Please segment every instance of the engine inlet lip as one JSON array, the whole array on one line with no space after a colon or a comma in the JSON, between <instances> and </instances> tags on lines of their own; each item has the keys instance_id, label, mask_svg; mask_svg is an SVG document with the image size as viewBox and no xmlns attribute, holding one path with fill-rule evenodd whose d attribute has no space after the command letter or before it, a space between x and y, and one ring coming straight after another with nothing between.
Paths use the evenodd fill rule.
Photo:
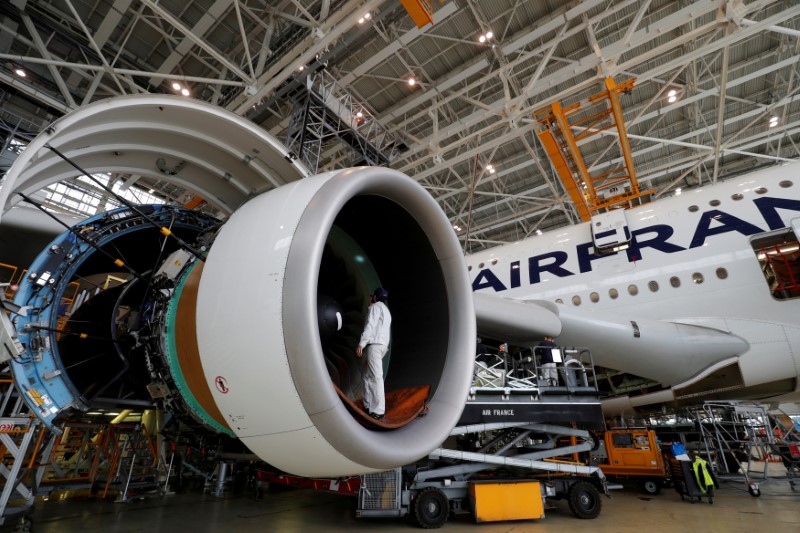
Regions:
<instances>
[{"instance_id":1,"label":"engine inlet lip","mask_svg":"<svg viewBox=\"0 0 800 533\"><path fill-rule=\"evenodd\" d=\"M436 202L420 185L400 172L378 167L367 167L341 171L330 178L315 195L325 201L310 202L299 223L287 259L283 294L285 315L293 326L285 331L288 363L301 401L309 416L323 437L347 458L371 468L384 469L412 462L425 455L445 439L460 417L466 400L473 368L472 354L475 331L475 322L471 291L462 251L449 223ZM433 245L444 279L450 323L445 363L434 395L429 404L429 414L400 428L387 432L372 431L360 425L347 410L331 384L320 345L316 313L317 282L325 241L337 215L348 201L359 195L376 195L397 203L408 211Z\"/></svg>"}]
</instances>

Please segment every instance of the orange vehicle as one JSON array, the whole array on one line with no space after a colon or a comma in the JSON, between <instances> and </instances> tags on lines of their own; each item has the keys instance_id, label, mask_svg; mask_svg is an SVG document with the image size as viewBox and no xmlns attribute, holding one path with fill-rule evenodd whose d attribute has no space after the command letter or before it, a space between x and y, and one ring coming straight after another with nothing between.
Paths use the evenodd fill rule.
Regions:
<instances>
[{"instance_id":1,"label":"orange vehicle","mask_svg":"<svg viewBox=\"0 0 800 533\"><path fill-rule=\"evenodd\" d=\"M667 477L667 472L663 456L654 431L640 428L636 429L627 428L609 430L604 433L602 444L593 454L593 463L601 468L602 472L607 476L618 480L631 479L637 480L644 491L648 494L654 495L659 493Z\"/></svg>"}]
</instances>

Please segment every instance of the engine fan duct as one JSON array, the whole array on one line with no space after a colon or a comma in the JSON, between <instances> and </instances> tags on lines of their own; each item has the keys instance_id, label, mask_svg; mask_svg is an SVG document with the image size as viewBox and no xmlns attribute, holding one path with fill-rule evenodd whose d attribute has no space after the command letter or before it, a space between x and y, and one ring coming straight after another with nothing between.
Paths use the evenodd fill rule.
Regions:
<instances>
[{"instance_id":1,"label":"engine fan duct","mask_svg":"<svg viewBox=\"0 0 800 533\"><path fill-rule=\"evenodd\" d=\"M475 326L472 296L461 249L448 221L428 192L399 172L381 168L359 168L313 176L258 196L236 211L220 232L208 256L197 293L197 334L199 354L214 400L231 430L255 453L274 466L296 474L332 477L386 469L415 461L443 442L461 415L472 375ZM342 309L342 335L335 343L349 345L351 353L336 349L346 368L359 367L353 358L370 293L378 282L389 290L393 318L391 359L385 366L386 390L422 385L431 386L428 414L390 431L369 430L356 420L336 393L330 360L319 330L318 299L333 298ZM347 263L334 269L343 277L338 283L326 273L341 261ZM356 250L351 258L345 253L326 254L325 249ZM351 294L331 295L335 288L352 288ZM357 387L350 387L348 395L357 394Z\"/></svg>"}]
</instances>

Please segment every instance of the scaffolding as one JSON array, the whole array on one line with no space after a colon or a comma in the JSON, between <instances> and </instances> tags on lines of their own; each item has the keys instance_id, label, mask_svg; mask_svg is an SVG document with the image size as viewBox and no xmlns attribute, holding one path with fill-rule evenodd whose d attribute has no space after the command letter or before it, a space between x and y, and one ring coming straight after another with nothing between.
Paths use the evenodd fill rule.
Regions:
<instances>
[{"instance_id":1,"label":"scaffolding","mask_svg":"<svg viewBox=\"0 0 800 533\"><path fill-rule=\"evenodd\" d=\"M779 299L791 298L800 296L800 250L796 241L763 247L756 251L757 256L762 262L762 269L769 284L772 295Z\"/></svg>"},{"instance_id":2,"label":"scaffolding","mask_svg":"<svg viewBox=\"0 0 800 533\"><path fill-rule=\"evenodd\" d=\"M14 385L8 366L4 366L0 372L0 456L3 460L0 464L0 525L5 524L8 519L19 517L23 525L28 520L26 516L32 507L36 493L44 471L37 462L42 453L47 453L52 445L48 430L41 424L39 419L30 413Z\"/></svg>"},{"instance_id":3,"label":"scaffolding","mask_svg":"<svg viewBox=\"0 0 800 533\"><path fill-rule=\"evenodd\" d=\"M322 67L295 82L292 97L294 107L288 128L286 144L292 155L298 158L314 173L318 172L323 150L339 142L347 149L343 160L339 162L339 167L366 166L388 166L401 151L402 145L399 139L382 126L372 114L348 92Z\"/></svg>"},{"instance_id":4,"label":"scaffolding","mask_svg":"<svg viewBox=\"0 0 800 533\"><path fill-rule=\"evenodd\" d=\"M132 493L138 496L147 493L160 493L159 474L164 469L151 438L144 425L137 423L88 422L77 420L64 420L59 423L60 434L55 435L49 453L44 455L42 464L46 469L44 478L40 480L39 492L43 494L53 492L84 489L94 496L105 498L112 494L117 494L117 501L124 502L129 500Z\"/></svg>"},{"instance_id":5,"label":"scaffolding","mask_svg":"<svg viewBox=\"0 0 800 533\"><path fill-rule=\"evenodd\" d=\"M609 77L604 80L604 90L586 99L565 107L559 102L555 102L550 107L535 111L534 116L540 126L538 136L564 186L583 221L591 220L592 216L610 208L630 207L632 200L651 194L652 190L640 190L624 122L619 95L632 91L635 79L630 79L618 85ZM579 146L591 138L609 131L613 140L608 141L601 151L601 157L616 145L621 158L607 170L600 172L591 172L600 160L587 164Z\"/></svg>"},{"instance_id":6,"label":"scaffolding","mask_svg":"<svg viewBox=\"0 0 800 533\"><path fill-rule=\"evenodd\" d=\"M793 490L797 490L795 479L800 467L799 437L793 425L785 426L778 412L772 413L764 405L747 401L710 401L692 409L700 432L699 453L704 454L719 479L731 481L742 481L752 496L760 496L759 482L784 477L781 467L786 469L785 478ZM775 473L770 475L772 469Z\"/></svg>"}]
</instances>

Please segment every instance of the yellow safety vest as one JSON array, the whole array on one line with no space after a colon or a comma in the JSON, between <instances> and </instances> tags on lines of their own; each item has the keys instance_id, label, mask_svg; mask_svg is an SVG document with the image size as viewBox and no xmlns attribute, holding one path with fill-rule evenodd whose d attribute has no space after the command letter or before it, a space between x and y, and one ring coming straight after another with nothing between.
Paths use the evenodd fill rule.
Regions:
<instances>
[{"instance_id":1,"label":"yellow safety vest","mask_svg":"<svg viewBox=\"0 0 800 533\"><path fill-rule=\"evenodd\" d=\"M698 486L705 493L709 487L713 487L714 483L710 473L708 470L706 461L698 456L695 459L692 466Z\"/></svg>"}]
</instances>

